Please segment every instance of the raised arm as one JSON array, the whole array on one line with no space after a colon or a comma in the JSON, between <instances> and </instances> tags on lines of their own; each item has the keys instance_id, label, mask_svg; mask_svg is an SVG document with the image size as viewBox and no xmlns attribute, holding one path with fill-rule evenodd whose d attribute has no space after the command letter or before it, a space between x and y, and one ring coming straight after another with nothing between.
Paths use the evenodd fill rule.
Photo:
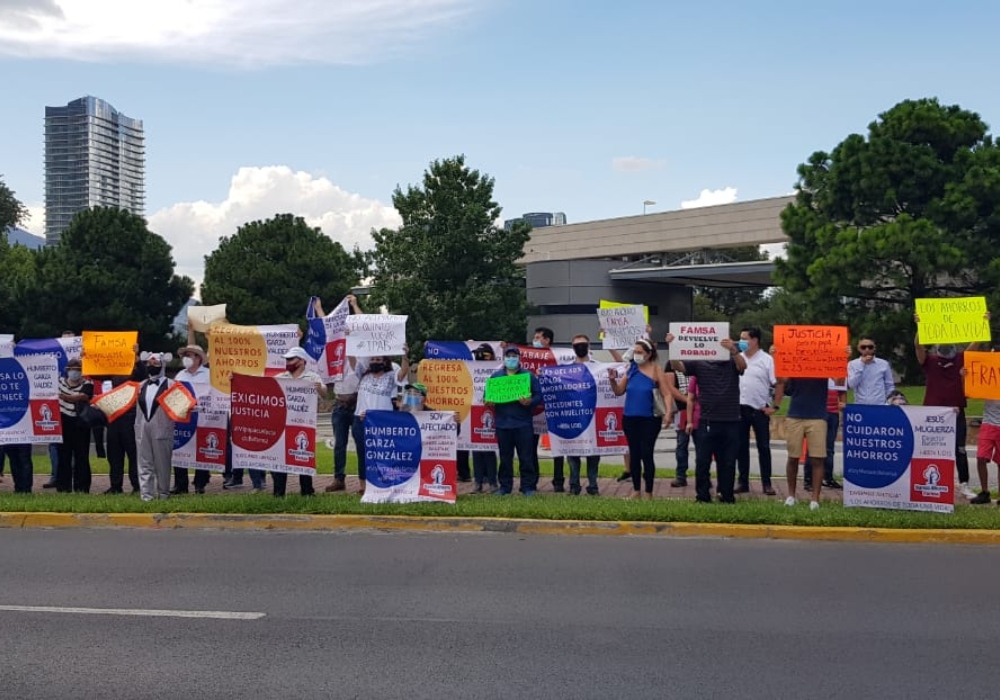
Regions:
<instances>
[{"instance_id":1,"label":"raised arm","mask_svg":"<svg viewBox=\"0 0 1000 700\"><path fill-rule=\"evenodd\" d=\"M919 325L920 319L919 314L914 314L914 321L918 324L918 328L914 336L914 348L916 357L918 364L922 367L926 360L927 355L926 348L919 343Z\"/></svg>"}]
</instances>

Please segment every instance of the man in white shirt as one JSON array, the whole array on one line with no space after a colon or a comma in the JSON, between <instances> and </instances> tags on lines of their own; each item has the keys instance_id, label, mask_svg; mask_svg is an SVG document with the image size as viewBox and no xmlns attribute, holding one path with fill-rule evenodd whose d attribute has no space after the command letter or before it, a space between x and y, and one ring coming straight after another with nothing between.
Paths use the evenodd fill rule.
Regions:
<instances>
[{"instance_id":1,"label":"man in white shirt","mask_svg":"<svg viewBox=\"0 0 1000 700\"><path fill-rule=\"evenodd\" d=\"M341 380L330 385L333 391L334 395L331 417L334 439L333 457L334 473L334 480L332 484L326 487L325 492L345 491L347 447L357 401L359 378L355 372L347 370ZM356 443L355 447L356 451L360 451L361 447Z\"/></svg>"},{"instance_id":2,"label":"man in white shirt","mask_svg":"<svg viewBox=\"0 0 1000 700\"><path fill-rule=\"evenodd\" d=\"M772 390L776 383L774 359L760 347L761 333L759 328L752 327L742 329L738 346L746 362L747 367L740 377L740 408L741 420L737 456L738 480L735 493L749 493L750 451L750 431L753 430L757 448L763 491L764 495L776 495L771 483L772 471L770 444L770 417L775 411L772 405Z\"/></svg>"},{"instance_id":3,"label":"man in white shirt","mask_svg":"<svg viewBox=\"0 0 1000 700\"><path fill-rule=\"evenodd\" d=\"M319 399L327 397L327 389L318 373L307 368L310 358L307 352L301 347L294 347L285 353L286 371L277 375L275 379L299 379L313 382ZM273 491L275 497L285 497L288 474L283 472L272 472ZM307 475L299 475L300 493L304 496L310 496L315 494L312 477Z\"/></svg>"},{"instance_id":4,"label":"man in white shirt","mask_svg":"<svg viewBox=\"0 0 1000 700\"><path fill-rule=\"evenodd\" d=\"M210 370L204 366L206 359L206 354L200 346L192 344L177 350L184 368L175 375L174 381L190 384L206 384L210 382ZM174 468L174 487L171 491L171 495L185 494L189 492L188 469ZM206 486L209 482L211 473L207 470L195 470L194 483L194 489L196 493L203 494Z\"/></svg>"}]
</instances>

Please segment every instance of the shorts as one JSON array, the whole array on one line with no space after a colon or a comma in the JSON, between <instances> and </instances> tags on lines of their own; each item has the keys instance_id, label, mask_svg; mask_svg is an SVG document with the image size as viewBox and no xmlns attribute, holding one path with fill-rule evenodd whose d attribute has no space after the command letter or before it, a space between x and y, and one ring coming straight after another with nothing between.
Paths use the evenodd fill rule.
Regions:
<instances>
[{"instance_id":1,"label":"shorts","mask_svg":"<svg viewBox=\"0 0 1000 700\"><path fill-rule=\"evenodd\" d=\"M977 455L978 459L990 461L1000 464L1000 426L985 423L981 425L978 436L977 449Z\"/></svg>"},{"instance_id":2,"label":"shorts","mask_svg":"<svg viewBox=\"0 0 1000 700\"><path fill-rule=\"evenodd\" d=\"M789 459L799 459L802 455L803 440L807 441L807 453L810 458L826 458L827 454L826 440L827 432L827 421L823 419L810 419L786 418L785 423L787 443L787 451Z\"/></svg>"}]
</instances>

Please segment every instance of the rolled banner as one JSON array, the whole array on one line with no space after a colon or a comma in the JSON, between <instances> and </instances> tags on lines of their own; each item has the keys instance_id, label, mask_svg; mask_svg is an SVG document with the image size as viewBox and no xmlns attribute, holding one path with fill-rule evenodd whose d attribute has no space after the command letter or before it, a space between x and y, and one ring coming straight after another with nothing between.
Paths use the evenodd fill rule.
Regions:
<instances>
[{"instance_id":1,"label":"rolled banner","mask_svg":"<svg viewBox=\"0 0 1000 700\"><path fill-rule=\"evenodd\" d=\"M185 423L189 422L192 410L197 404L197 399L182 383L176 382L173 386L158 397L157 402L167 415L175 422Z\"/></svg>"},{"instance_id":2,"label":"rolled banner","mask_svg":"<svg viewBox=\"0 0 1000 700\"><path fill-rule=\"evenodd\" d=\"M101 394L92 400L91 405L106 415L109 424L113 422L129 411L137 402L140 384L134 381L128 381L108 392Z\"/></svg>"},{"instance_id":3,"label":"rolled banner","mask_svg":"<svg viewBox=\"0 0 1000 700\"><path fill-rule=\"evenodd\" d=\"M212 324L225 321L227 310L227 304L221 304L210 306L189 306L187 309L187 316L190 327L195 331L203 333L207 333Z\"/></svg>"}]
</instances>

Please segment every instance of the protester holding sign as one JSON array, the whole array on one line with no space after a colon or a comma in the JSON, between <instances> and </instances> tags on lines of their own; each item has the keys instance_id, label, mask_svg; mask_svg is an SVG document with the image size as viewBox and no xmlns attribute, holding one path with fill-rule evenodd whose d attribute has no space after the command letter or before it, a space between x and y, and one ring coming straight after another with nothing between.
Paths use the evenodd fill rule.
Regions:
<instances>
[{"instance_id":1,"label":"protester holding sign","mask_svg":"<svg viewBox=\"0 0 1000 700\"><path fill-rule=\"evenodd\" d=\"M401 366L390 362L387 356L379 355L366 359L360 359L350 356L349 360L355 373L359 379L357 400L352 428L352 434L355 444L358 448L357 455L359 480L360 484L358 494L364 495L366 482L364 438L364 420L368 411L393 411L393 399L407 383L410 369L408 355L408 348L404 343Z\"/></svg>"},{"instance_id":2,"label":"protester holding sign","mask_svg":"<svg viewBox=\"0 0 1000 700\"><path fill-rule=\"evenodd\" d=\"M174 382L163 375L164 368L160 354L149 354L146 359L147 379L140 386L135 423L135 431L138 455L138 466L141 497L143 501L151 501L155 498L168 499L170 494L171 465L174 431L174 423L162 408L157 399L172 387Z\"/></svg>"},{"instance_id":3,"label":"protester holding sign","mask_svg":"<svg viewBox=\"0 0 1000 700\"><path fill-rule=\"evenodd\" d=\"M140 489L138 473L138 461L135 430L137 404L136 400L125 413L110 421L106 430L106 448L109 467L109 488L104 492L106 496L124 493L124 481L126 470L125 463L128 462L127 474L133 493L138 493ZM146 368L140 361L137 344L133 349L134 359L132 374L127 377L118 376L111 379L112 388L117 388L128 382L141 383L147 376Z\"/></svg>"},{"instance_id":4,"label":"protester holding sign","mask_svg":"<svg viewBox=\"0 0 1000 700\"><path fill-rule=\"evenodd\" d=\"M183 369L175 375L174 381L190 385L210 382L210 370L204 366L207 358L202 346L190 344L179 349L178 354L182 360ZM189 493L188 469L175 467L173 471L174 475L174 488L170 493L174 495ZM209 483L211 473L207 470L197 469L194 476L194 489L197 494L204 494L205 486Z\"/></svg>"},{"instance_id":5,"label":"protester holding sign","mask_svg":"<svg viewBox=\"0 0 1000 700\"><path fill-rule=\"evenodd\" d=\"M534 444L533 414L535 408L541 405L541 390L537 378L521 365L520 351L516 346L508 345L504 352L504 367L494 373L491 379L511 378L527 374L528 392L518 398L498 403L487 401L487 405L494 407L496 432L499 451L498 488L495 493L502 496L511 494L513 490L513 464L515 449L518 457L520 477L520 492L527 497L533 495L537 489L538 467Z\"/></svg>"},{"instance_id":6,"label":"protester holding sign","mask_svg":"<svg viewBox=\"0 0 1000 700\"><path fill-rule=\"evenodd\" d=\"M984 401L982 421L978 435L977 450L977 469L981 487L981 493L969 502L976 504L989 504L991 500L988 478L988 465L991 460L998 468L998 480L1000 480L1000 400L988 399ZM994 346L993 352L1000 350L1000 346Z\"/></svg>"},{"instance_id":7,"label":"protester holding sign","mask_svg":"<svg viewBox=\"0 0 1000 700\"><path fill-rule=\"evenodd\" d=\"M74 492L89 493L91 485L91 471L89 457L91 430L80 418L81 413L93 396L93 384L84 378L82 372L82 360L72 359L66 363L66 373L59 381L59 396L63 441L59 448L59 467L56 486L57 491L65 493Z\"/></svg>"},{"instance_id":8,"label":"protester holding sign","mask_svg":"<svg viewBox=\"0 0 1000 700\"><path fill-rule=\"evenodd\" d=\"M276 379L300 379L315 382L316 393L319 398L325 399L327 395L327 390L320 375L315 371L306 368L310 357L302 347L295 347L285 353L286 371L278 375ZM272 472L273 492L275 497L285 497L288 474L283 472ZM310 496L315 494L312 476L299 474L300 493L304 496Z\"/></svg>"}]
</instances>

